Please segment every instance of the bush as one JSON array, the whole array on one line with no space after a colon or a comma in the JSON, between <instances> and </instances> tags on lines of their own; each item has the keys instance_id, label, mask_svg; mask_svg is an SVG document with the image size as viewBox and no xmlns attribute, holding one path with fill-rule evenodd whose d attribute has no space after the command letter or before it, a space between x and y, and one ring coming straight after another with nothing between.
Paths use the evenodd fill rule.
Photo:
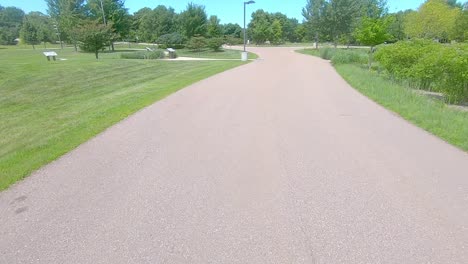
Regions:
<instances>
[{"instance_id":1,"label":"bush","mask_svg":"<svg viewBox=\"0 0 468 264\"><path fill-rule=\"evenodd\" d=\"M205 37L199 36L193 36L189 41L186 46L189 50L199 51L207 47L207 42Z\"/></svg>"},{"instance_id":2,"label":"bush","mask_svg":"<svg viewBox=\"0 0 468 264\"><path fill-rule=\"evenodd\" d=\"M227 36L226 39L226 44L230 46L235 45L239 45L244 44L244 42L242 38L238 38L231 36Z\"/></svg>"},{"instance_id":3,"label":"bush","mask_svg":"<svg viewBox=\"0 0 468 264\"><path fill-rule=\"evenodd\" d=\"M468 62L468 44L447 45L436 43L432 41L413 41L399 42L395 44L381 47L376 53L375 58L389 75L395 79L409 82L417 88L441 91L446 95L446 99L450 102L459 102L468 101Z\"/></svg>"},{"instance_id":4,"label":"bush","mask_svg":"<svg viewBox=\"0 0 468 264\"><path fill-rule=\"evenodd\" d=\"M210 38L212 39L208 39L207 44L208 48L212 49L214 51L218 51L222 50L222 46L225 42L223 38Z\"/></svg>"},{"instance_id":5,"label":"bush","mask_svg":"<svg viewBox=\"0 0 468 264\"><path fill-rule=\"evenodd\" d=\"M157 42L160 48L164 49L168 48L181 49L185 47L184 42L185 44L185 39L181 34L177 33L170 33L172 34L167 34L160 36L157 40Z\"/></svg>"},{"instance_id":6,"label":"bush","mask_svg":"<svg viewBox=\"0 0 468 264\"><path fill-rule=\"evenodd\" d=\"M326 48L320 49L320 57L327 60L331 60L336 51L336 49L327 47Z\"/></svg>"},{"instance_id":7,"label":"bush","mask_svg":"<svg viewBox=\"0 0 468 264\"><path fill-rule=\"evenodd\" d=\"M160 50L155 50L157 51L142 51L127 53L122 53L121 56L122 59L152 59L150 60L159 59L163 59L165 56L164 51Z\"/></svg>"},{"instance_id":8,"label":"bush","mask_svg":"<svg viewBox=\"0 0 468 264\"><path fill-rule=\"evenodd\" d=\"M363 50L336 50L331 60L331 61L334 65L343 64L358 64L360 65L368 63L369 55Z\"/></svg>"}]
</instances>

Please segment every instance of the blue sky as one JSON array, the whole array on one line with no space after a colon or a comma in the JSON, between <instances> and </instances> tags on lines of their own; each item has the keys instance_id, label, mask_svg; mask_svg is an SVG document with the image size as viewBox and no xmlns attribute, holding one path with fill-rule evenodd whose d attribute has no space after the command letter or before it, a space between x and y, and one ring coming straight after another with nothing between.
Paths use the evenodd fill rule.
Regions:
<instances>
[{"instance_id":1,"label":"blue sky","mask_svg":"<svg viewBox=\"0 0 468 264\"><path fill-rule=\"evenodd\" d=\"M192 0L193 3L204 5L209 15L216 15L220 18L222 23L242 23L243 11L243 0ZM281 12L285 14L289 17L294 17L302 21L301 9L305 6L306 0L256 0L256 4L248 6L247 14L249 14L257 9L263 9L270 12ZM172 6L178 12L183 11L190 0L126 0L126 6L131 13L135 12L144 7L154 8L158 5ZM44 0L0 0L0 5L5 6L15 6L21 8L26 12L35 11L39 11L46 13L47 6ZM417 9L425 0L388 0L389 8L390 12L409 9Z\"/></svg>"}]
</instances>

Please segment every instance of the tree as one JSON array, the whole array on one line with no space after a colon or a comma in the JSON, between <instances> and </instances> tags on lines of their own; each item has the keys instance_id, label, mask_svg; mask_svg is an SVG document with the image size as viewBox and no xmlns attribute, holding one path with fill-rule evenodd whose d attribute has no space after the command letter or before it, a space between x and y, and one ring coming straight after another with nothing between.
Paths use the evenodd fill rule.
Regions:
<instances>
[{"instance_id":1,"label":"tree","mask_svg":"<svg viewBox=\"0 0 468 264\"><path fill-rule=\"evenodd\" d=\"M248 28L249 32L249 35L256 44L262 44L271 39L272 37L272 31L271 24L272 22L268 13L262 10L258 10L252 14L252 18L250 23L249 24Z\"/></svg>"},{"instance_id":2,"label":"tree","mask_svg":"<svg viewBox=\"0 0 468 264\"><path fill-rule=\"evenodd\" d=\"M27 16L25 16L20 34L21 38L24 43L32 45L33 49L35 49L35 45L39 44L40 43L39 36L39 27L35 24L28 20Z\"/></svg>"},{"instance_id":3,"label":"tree","mask_svg":"<svg viewBox=\"0 0 468 264\"><path fill-rule=\"evenodd\" d=\"M128 10L124 5L124 0L88 0L87 3L87 7L89 11L90 17L106 25L108 24L111 25L114 33L111 41L112 51L114 48L113 41L124 38L128 35L130 31L131 25L130 15L128 14ZM101 7L101 1L103 2Z\"/></svg>"},{"instance_id":4,"label":"tree","mask_svg":"<svg viewBox=\"0 0 468 264\"><path fill-rule=\"evenodd\" d=\"M135 13L135 19L137 34L140 40L148 42L153 42L161 36L172 33L176 30L176 14L173 8L168 8L162 5L158 5L153 11L149 8L144 8Z\"/></svg>"},{"instance_id":5,"label":"tree","mask_svg":"<svg viewBox=\"0 0 468 264\"><path fill-rule=\"evenodd\" d=\"M86 52L93 52L97 60L99 57L99 51L108 45L112 38L113 30L112 24L106 25L102 25L104 24L94 21L86 21L83 25L78 28L78 34L80 42L80 49Z\"/></svg>"},{"instance_id":6,"label":"tree","mask_svg":"<svg viewBox=\"0 0 468 264\"><path fill-rule=\"evenodd\" d=\"M305 41L306 37L306 28L305 24L301 24L297 26L295 30L295 35L297 39L297 42L301 42Z\"/></svg>"},{"instance_id":7,"label":"tree","mask_svg":"<svg viewBox=\"0 0 468 264\"><path fill-rule=\"evenodd\" d=\"M210 17L207 24L207 36L211 38L214 38L222 36L223 32L223 29L220 24L220 19L216 16L212 15L214 16L210 16Z\"/></svg>"},{"instance_id":8,"label":"tree","mask_svg":"<svg viewBox=\"0 0 468 264\"><path fill-rule=\"evenodd\" d=\"M27 15L26 16L28 21L32 24L33 24L36 29L37 27L37 34L38 40L43 42L45 47L46 43L47 42L51 42L55 40L56 38L56 33L54 28L52 19L48 16L40 12L31 12Z\"/></svg>"},{"instance_id":9,"label":"tree","mask_svg":"<svg viewBox=\"0 0 468 264\"><path fill-rule=\"evenodd\" d=\"M20 29L23 22L24 16L25 15L22 10L15 7L7 7L5 8L0 5L0 45L9 45L16 44L14 40L20 36Z\"/></svg>"},{"instance_id":10,"label":"tree","mask_svg":"<svg viewBox=\"0 0 468 264\"><path fill-rule=\"evenodd\" d=\"M218 37L216 38L211 38L207 40L207 47L211 49L216 52L222 50L222 45L226 42L224 42L223 38Z\"/></svg>"},{"instance_id":11,"label":"tree","mask_svg":"<svg viewBox=\"0 0 468 264\"><path fill-rule=\"evenodd\" d=\"M468 41L468 9L463 9L465 10L461 11L456 19L453 34L453 38L458 41L460 42L464 42Z\"/></svg>"},{"instance_id":12,"label":"tree","mask_svg":"<svg viewBox=\"0 0 468 264\"><path fill-rule=\"evenodd\" d=\"M146 7L141 9L134 13L133 18L132 28L135 30L136 38L141 41L148 42L154 42L155 39L154 32L155 31L153 25L154 25L153 18L153 12L151 8Z\"/></svg>"},{"instance_id":13,"label":"tree","mask_svg":"<svg viewBox=\"0 0 468 264\"><path fill-rule=\"evenodd\" d=\"M272 24L272 36L270 40L273 44L279 44L283 43L283 38L282 40L283 34L283 32L281 22L277 19L275 19Z\"/></svg>"},{"instance_id":14,"label":"tree","mask_svg":"<svg viewBox=\"0 0 468 264\"><path fill-rule=\"evenodd\" d=\"M179 24L181 28L182 33L186 38L190 38L196 35L205 36L207 35L207 15L205 11L205 7L191 3L190 2L187 6L186 10L182 12L179 16Z\"/></svg>"},{"instance_id":15,"label":"tree","mask_svg":"<svg viewBox=\"0 0 468 264\"><path fill-rule=\"evenodd\" d=\"M350 41L356 20L356 19L360 17L360 13L362 6L360 2L355 0L330 0L326 7L325 25L326 31L336 47L340 39L344 40L348 43Z\"/></svg>"},{"instance_id":16,"label":"tree","mask_svg":"<svg viewBox=\"0 0 468 264\"><path fill-rule=\"evenodd\" d=\"M407 10L405 11L401 11L397 13L391 14L389 14L390 19L389 32L390 35L393 36L393 41L403 40L407 38L406 34L405 33L405 20L408 14L409 14L416 11L411 10Z\"/></svg>"},{"instance_id":17,"label":"tree","mask_svg":"<svg viewBox=\"0 0 468 264\"><path fill-rule=\"evenodd\" d=\"M236 38L241 38L241 33L242 35L243 30L241 26L237 24L228 23L223 26L223 35L228 36L230 36Z\"/></svg>"},{"instance_id":18,"label":"tree","mask_svg":"<svg viewBox=\"0 0 468 264\"><path fill-rule=\"evenodd\" d=\"M186 46L189 49L195 51L200 51L205 48L207 47L207 42L205 37L201 36L193 36L189 41Z\"/></svg>"},{"instance_id":19,"label":"tree","mask_svg":"<svg viewBox=\"0 0 468 264\"><path fill-rule=\"evenodd\" d=\"M383 43L392 37L388 32L388 27L390 23L390 17L382 18L378 18L362 17L359 27L356 28L354 34L357 40L362 44L367 45L372 47L369 54L369 70L372 66L372 55L374 51L375 46Z\"/></svg>"},{"instance_id":20,"label":"tree","mask_svg":"<svg viewBox=\"0 0 468 264\"><path fill-rule=\"evenodd\" d=\"M450 7L445 0L427 0L418 10L418 11L407 16L405 23L405 32L409 37L416 38L436 39L440 41L448 41L455 29L456 20L460 13L460 9Z\"/></svg>"},{"instance_id":21,"label":"tree","mask_svg":"<svg viewBox=\"0 0 468 264\"><path fill-rule=\"evenodd\" d=\"M302 14L305 20L304 24L306 36L314 40L316 44L316 48L318 48L318 44L321 37L321 35L325 33L326 22L325 17L326 17L327 3L325 0L308 0L306 6L302 9Z\"/></svg>"},{"instance_id":22,"label":"tree","mask_svg":"<svg viewBox=\"0 0 468 264\"><path fill-rule=\"evenodd\" d=\"M75 47L75 51L77 51L78 32L77 29L82 21L86 18L86 8L84 4L85 0L46 0L48 8L47 12L53 20L57 22L57 27L60 33L63 40L68 40L72 42Z\"/></svg>"}]
</instances>

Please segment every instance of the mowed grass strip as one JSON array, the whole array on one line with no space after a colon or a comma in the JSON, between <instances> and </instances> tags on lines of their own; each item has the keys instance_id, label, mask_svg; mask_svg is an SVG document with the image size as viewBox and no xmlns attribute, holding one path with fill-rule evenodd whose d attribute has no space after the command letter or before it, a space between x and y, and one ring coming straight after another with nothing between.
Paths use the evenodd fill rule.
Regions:
<instances>
[{"instance_id":1,"label":"mowed grass strip","mask_svg":"<svg viewBox=\"0 0 468 264\"><path fill-rule=\"evenodd\" d=\"M76 53L68 48L64 50L58 50L59 58L68 59L63 61L47 62L41 50L0 49L0 133L0 191L41 167L73 149L110 126L143 108L190 84L226 70L244 64L239 61L181 61L171 62L151 60L121 60L116 53L101 54L101 60L95 60L92 54Z\"/></svg>"}]
</instances>

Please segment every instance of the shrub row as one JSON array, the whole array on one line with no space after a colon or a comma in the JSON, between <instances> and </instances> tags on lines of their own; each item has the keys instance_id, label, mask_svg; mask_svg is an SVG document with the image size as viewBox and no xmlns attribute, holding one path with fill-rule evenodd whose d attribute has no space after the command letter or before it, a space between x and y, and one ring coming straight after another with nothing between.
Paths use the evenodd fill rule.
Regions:
<instances>
[{"instance_id":1,"label":"shrub row","mask_svg":"<svg viewBox=\"0 0 468 264\"><path fill-rule=\"evenodd\" d=\"M122 53L121 56L122 59L152 59L150 60L158 59L162 59L166 56L165 55L164 51L160 50L157 50L153 51L142 51L127 53Z\"/></svg>"},{"instance_id":2,"label":"shrub row","mask_svg":"<svg viewBox=\"0 0 468 264\"><path fill-rule=\"evenodd\" d=\"M416 86L416 88L439 91L444 93L448 102L455 103L464 102L468 101L468 44L441 44L431 41L415 40L417 41L405 41L390 45L386 45L379 47L375 55L375 58L389 75L396 80L407 81Z\"/></svg>"},{"instance_id":3,"label":"shrub row","mask_svg":"<svg viewBox=\"0 0 468 264\"><path fill-rule=\"evenodd\" d=\"M346 50L327 47L320 49L320 57L324 59L330 60L334 65L343 64L360 64L360 65L368 63L368 56L367 51L361 50L346 49Z\"/></svg>"}]
</instances>

